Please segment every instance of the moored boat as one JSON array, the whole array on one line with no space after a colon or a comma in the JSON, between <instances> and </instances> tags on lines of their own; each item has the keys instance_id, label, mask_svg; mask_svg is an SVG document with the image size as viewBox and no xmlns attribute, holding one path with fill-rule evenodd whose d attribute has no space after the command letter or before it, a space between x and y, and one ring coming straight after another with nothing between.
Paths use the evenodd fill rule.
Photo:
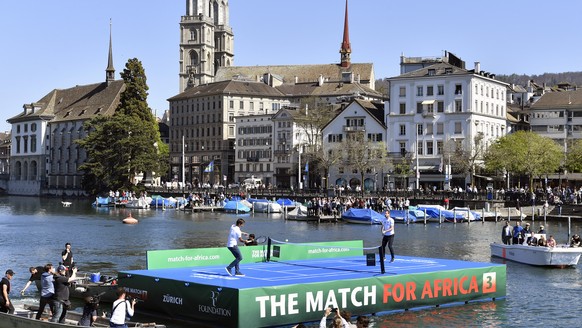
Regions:
<instances>
[{"instance_id":1,"label":"moored boat","mask_svg":"<svg viewBox=\"0 0 582 328\"><path fill-rule=\"evenodd\" d=\"M70 298L83 299L88 296L92 296L99 295L100 301L111 303L117 298L116 291L119 286L117 284L116 277L106 276L101 276L99 273L81 274L76 276L83 278L74 282L73 282L69 289Z\"/></svg>"},{"instance_id":2,"label":"moored boat","mask_svg":"<svg viewBox=\"0 0 582 328\"><path fill-rule=\"evenodd\" d=\"M75 311L67 311L65 323L61 323L49 322L46 313L41 320L36 320L35 318L38 306L17 305L14 314L11 314L0 312L0 327L5 328L47 328L70 327L77 326L83 314ZM128 327L140 327L161 328L165 328L165 325L153 323L128 322L126 321ZM96 322L93 323L93 327L109 327L109 322L108 318L98 316Z\"/></svg>"},{"instance_id":3,"label":"moored boat","mask_svg":"<svg viewBox=\"0 0 582 328\"><path fill-rule=\"evenodd\" d=\"M341 217L342 220L348 223L365 224L381 224L384 219L383 215L371 209L365 208L366 209L356 208L351 208L343 213Z\"/></svg>"},{"instance_id":4,"label":"moored boat","mask_svg":"<svg viewBox=\"0 0 582 328\"><path fill-rule=\"evenodd\" d=\"M255 202L252 204L254 213L255 212L276 213L281 213L282 211L282 206L275 202L265 201L257 201L259 202Z\"/></svg>"},{"instance_id":5,"label":"moored boat","mask_svg":"<svg viewBox=\"0 0 582 328\"><path fill-rule=\"evenodd\" d=\"M514 245L508 245L500 243L491 243L490 246L491 252L491 256L535 266L564 267L577 265L582 254L582 248L578 247L570 247L566 245L560 245L556 247L534 246L516 244Z\"/></svg>"},{"instance_id":6,"label":"moored boat","mask_svg":"<svg viewBox=\"0 0 582 328\"><path fill-rule=\"evenodd\" d=\"M310 216L308 212L309 212L307 207L303 205L298 205L292 210L287 213L286 218L287 220L304 221L317 221L318 217L314 216Z\"/></svg>"},{"instance_id":7,"label":"moored boat","mask_svg":"<svg viewBox=\"0 0 582 328\"><path fill-rule=\"evenodd\" d=\"M239 212L246 213L250 212L250 208L239 201L234 201L233 200L226 202L226 203L223 208L224 211L229 212Z\"/></svg>"}]
</instances>

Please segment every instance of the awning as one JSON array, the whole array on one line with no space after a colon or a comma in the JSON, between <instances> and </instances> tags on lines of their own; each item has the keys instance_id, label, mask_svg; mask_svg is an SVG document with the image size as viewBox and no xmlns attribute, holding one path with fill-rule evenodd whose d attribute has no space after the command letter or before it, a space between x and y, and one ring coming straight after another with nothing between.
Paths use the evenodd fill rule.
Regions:
<instances>
[{"instance_id":1,"label":"awning","mask_svg":"<svg viewBox=\"0 0 582 328\"><path fill-rule=\"evenodd\" d=\"M419 170L424 171L434 170L438 170L439 166L419 166Z\"/></svg>"},{"instance_id":2,"label":"awning","mask_svg":"<svg viewBox=\"0 0 582 328\"><path fill-rule=\"evenodd\" d=\"M435 102L435 100L424 100L426 101L422 101L422 105L427 105L434 104Z\"/></svg>"},{"instance_id":3,"label":"awning","mask_svg":"<svg viewBox=\"0 0 582 328\"><path fill-rule=\"evenodd\" d=\"M472 176L476 177L486 179L486 181L492 181L495 180L491 177L484 176L475 174Z\"/></svg>"}]
</instances>

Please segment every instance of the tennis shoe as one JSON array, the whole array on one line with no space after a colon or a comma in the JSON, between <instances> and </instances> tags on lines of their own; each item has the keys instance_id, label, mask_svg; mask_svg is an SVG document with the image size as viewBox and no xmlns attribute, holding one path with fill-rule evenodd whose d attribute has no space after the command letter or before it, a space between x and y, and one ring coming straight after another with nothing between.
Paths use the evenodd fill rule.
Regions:
<instances>
[{"instance_id":1,"label":"tennis shoe","mask_svg":"<svg viewBox=\"0 0 582 328\"><path fill-rule=\"evenodd\" d=\"M243 277L246 275L240 272L237 272L236 271L235 276Z\"/></svg>"},{"instance_id":2,"label":"tennis shoe","mask_svg":"<svg viewBox=\"0 0 582 328\"><path fill-rule=\"evenodd\" d=\"M394 262L395 260L395 258L392 258L390 261L390 263Z\"/></svg>"},{"instance_id":3,"label":"tennis shoe","mask_svg":"<svg viewBox=\"0 0 582 328\"><path fill-rule=\"evenodd\" d=\"M228 267L225 267L225 269L229 276L233 276L233 275Z\"/></svg>"}]
</instances>

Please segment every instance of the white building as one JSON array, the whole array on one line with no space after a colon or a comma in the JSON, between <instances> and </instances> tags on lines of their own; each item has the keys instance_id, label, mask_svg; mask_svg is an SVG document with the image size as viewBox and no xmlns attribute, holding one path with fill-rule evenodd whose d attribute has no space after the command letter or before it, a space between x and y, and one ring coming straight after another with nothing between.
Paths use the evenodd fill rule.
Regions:
<instances>
[{"instance_id":1,"label":"white building","mask_svg":"<svg viewBox=\"0 0 582 328\"><path fill-rule=\"evenodd\" d=\"M365 140L372 142L386 142L386 126L384 122L384 105L380 103L375 103L368 101L356 99L345 106L322 130L322 139L324 152L332 149L340 147L350 134L362 134ZM365 190L373 190L389 183L384 179L388 172L386 167L381 167L373 168L369 171L364 173L364 181L361 181L361 173L347 167L342 164L336 166L332 166L329 171L329 180L328 187L339 186L349 187L353 189L357 186L363 186Z\"/></svg>"},{"instance_id":2,"label":"white building","mask_svg":"<svg viewBox=\"0 0 582 328\"><path fill-rule=\"evenodd\" d=\"M413 169L417 176L409 181L409 187L447 187L450 183L445 175L448 158L443 158L445 142L452 140L467 152L474 153L476 149L475 138L481 136L486 147L494 140L506 134L506 83L496 80L495 75L480 70L480 64L476 61L474 69L469 70L465 68L465 63L451 53L446 53L444 57L419 69L407 72L390 79L389 104L387 108L387 136L388 152L392 154L410 154L414 159ZM460 185L472 181L470 176L458 176L452 183ZM410 65L415 59L402 57L401 65Z\"/></svg>"},{"instance_id":3,"label":"white building","mask_svg":"<svg viewBox=\"0 0 582 328\"><path fill-rule=\"evenodd\" d=\"M249 116L235 117L236 125L235 166L234 181L242 184L242 181L249 178L260 178L266 187L273 183L272 157L273 133L273 124L271 120L274 114L265 114L261 115L253 115Z\"/></svg>"}]
</instances>

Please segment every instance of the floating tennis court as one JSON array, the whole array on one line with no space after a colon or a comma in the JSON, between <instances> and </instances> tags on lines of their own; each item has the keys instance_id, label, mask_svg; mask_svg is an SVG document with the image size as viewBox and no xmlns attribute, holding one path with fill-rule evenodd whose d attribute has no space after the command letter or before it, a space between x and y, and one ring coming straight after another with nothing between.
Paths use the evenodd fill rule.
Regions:
<instances>
[{"instance_id":1,"label":"floating tennis court","mask_svg":"<svg viewBox=\"0 0 582 328\"><path fill-rule=\"evenodd\" d=\"M240 266L245 277L229 276L224 268L234 258L226 248L171 250L148 252L148 269L120 272L120 284L129 289L129 293L145 301L138 307L149 312L155 311L174 318L223 327L261 327L282 325L319 320L326 307L337 307L348 310L355 314L366 314L476 300L494 299L505 296L506 278L504 265L428 258L399 256L393 263L385 262L383 274L377 248L364 248L361 241L304 244L274 244L241 248L244 259Z\"/></svg>"}]
</instances>

